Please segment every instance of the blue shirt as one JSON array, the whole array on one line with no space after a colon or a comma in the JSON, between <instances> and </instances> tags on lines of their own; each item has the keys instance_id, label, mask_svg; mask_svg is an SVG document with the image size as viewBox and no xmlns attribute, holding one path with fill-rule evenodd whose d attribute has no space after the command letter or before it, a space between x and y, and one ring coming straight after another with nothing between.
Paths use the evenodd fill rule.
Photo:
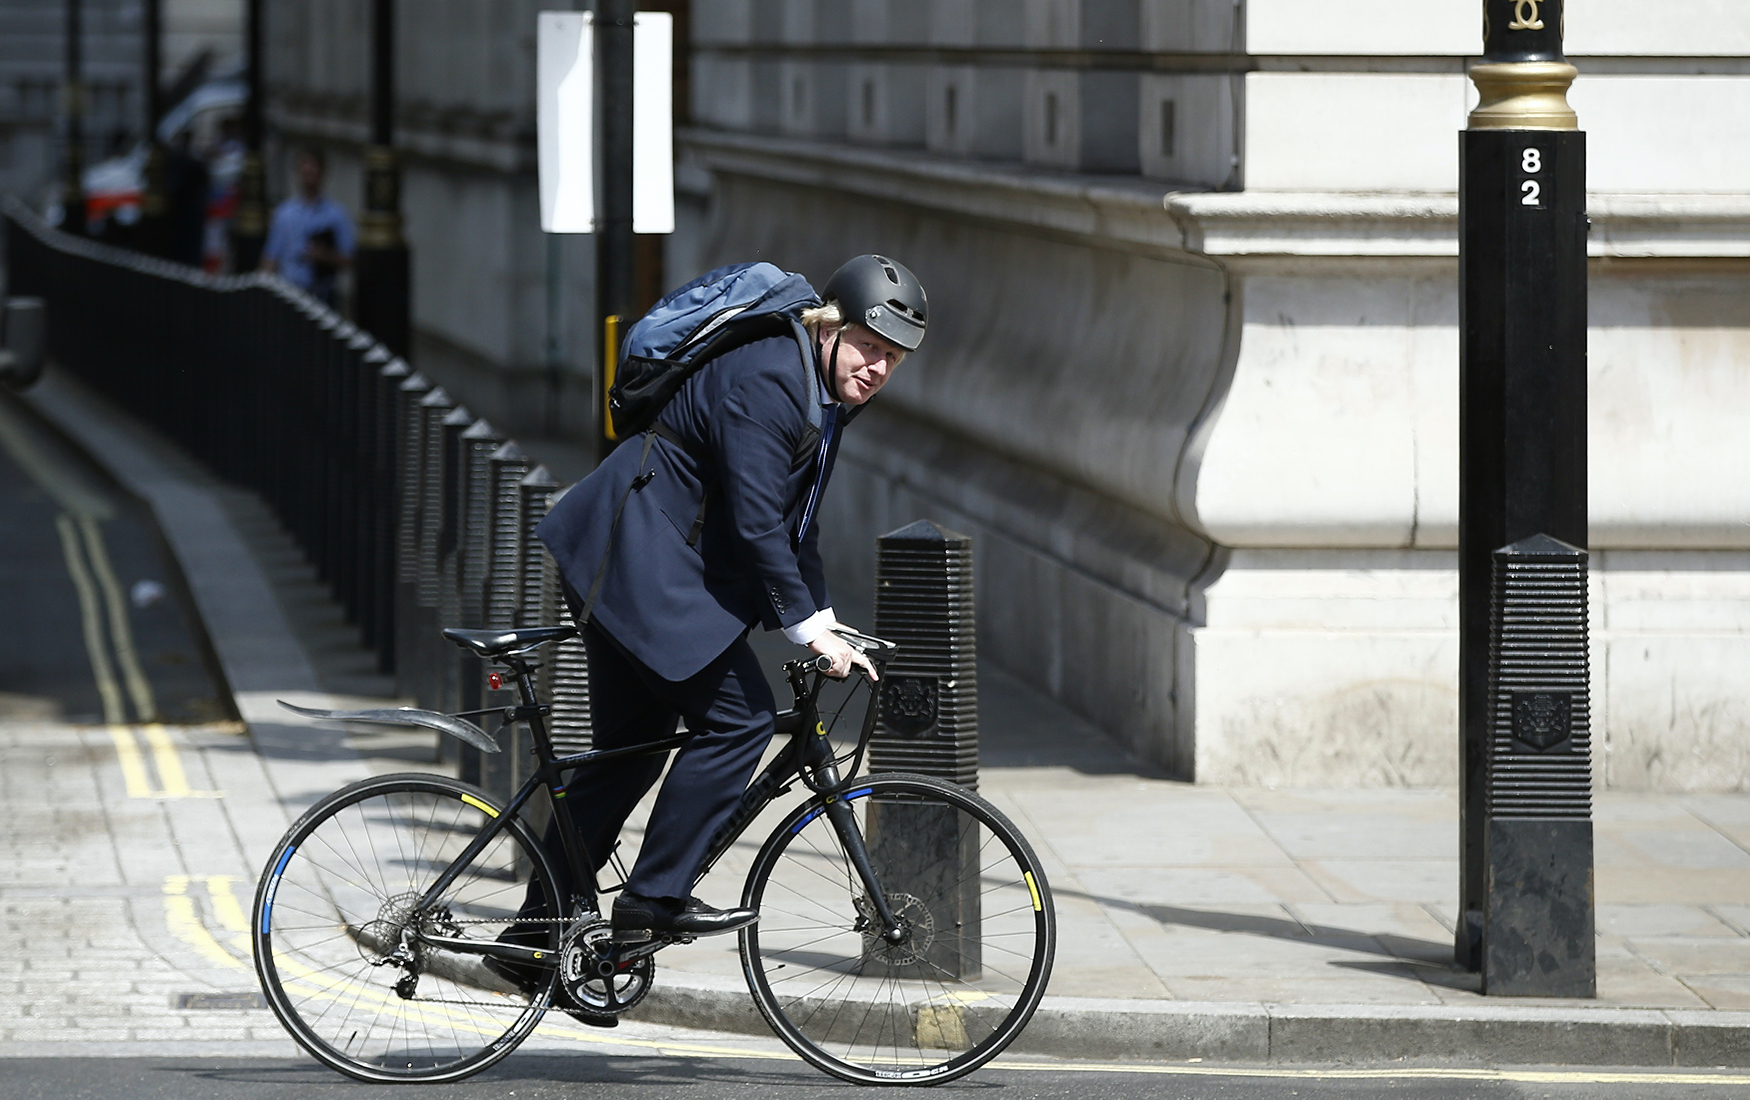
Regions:
<instances>
[{"instance_id":1,"label":"blue shirt","mask_svg":"<svg viewBox=\"0 0 1750 1100\"><path fill-rule=\"evenodd\" d=\"M325 229L333 232L336 251L347 257L353 256L355 242L353 226L345 211L338 203L324 196L312 201L296 196L284 201L275 209L263 253L263 259L271 258L277 263L280 276L306 291L317 292L317 276L305 255L311 237Z\"/></svg>"}]
</instances>

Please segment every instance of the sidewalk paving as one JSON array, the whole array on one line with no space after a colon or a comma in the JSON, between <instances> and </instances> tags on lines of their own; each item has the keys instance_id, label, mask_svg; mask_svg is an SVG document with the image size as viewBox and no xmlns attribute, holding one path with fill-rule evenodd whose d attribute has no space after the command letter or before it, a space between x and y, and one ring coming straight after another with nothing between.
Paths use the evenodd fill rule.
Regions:
<instances>
[{"instance_id":1,"label":"sidewalk paving","mask_svg":"<svg viewBox=\"0 0 1750 1100\"><path fill-rule=\"evenodd\" d=\"M1487 999L1450 963L1457 876L1457 803L1452 790L1265 790L1198 787L1160 777L1092 728L1014 678L981 666L981 792L1017 821L1044 859L1057 902L1061 938L1049 998L1015 1049L1071 1055L1321 1061L1385 1058L1694 1065L1750 1065L1750 798L1601 792L1596 798L1599 997L1595 1002ZM235 957L234 899L246 911L260 861L288 821L325 792L368 773L433 766L429 739L401 734L355 734L300 725L271 703L275 696L318 701L387 698L394 687L375 673L260 502L207 473L64 378L48 377L31 401L152 504L185 571L252 737L185 727L177 736L223 798L137 805L120 792L108 737L23 723L0 724L0 757L10 814L0 841L15 858L0 885L7 943L71 942L82 934L109 959L144 950L124 1008L153 1022L118 1025L117 1037L147 1038L206 1019L196 1010L166 1016L164 993L202 988L247 994L254 976L217 960L199 931ZM746 995L732 941L665 951L644 1019L769 1036ZM53 1038L70 1002L84 1014L95 975L71 966L34 975L0 966L18 998L0 1021L0 1043ZM703 896L720 904L737 898L752 839L704 883ZM270 1015L248 1011L251 1022L222 1037L284 1044ZM101 794L100 807L67 809L73 792ZM213 967L180 970L192 952Z\"/></svg>"}]
</instances>

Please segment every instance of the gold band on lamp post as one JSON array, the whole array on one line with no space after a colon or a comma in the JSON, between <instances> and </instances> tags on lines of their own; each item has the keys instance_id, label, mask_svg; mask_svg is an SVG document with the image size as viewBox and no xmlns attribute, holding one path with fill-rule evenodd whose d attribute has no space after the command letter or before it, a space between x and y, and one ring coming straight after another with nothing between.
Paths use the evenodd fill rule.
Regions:
<instances>
[{"instance_id":1,"label":"gold band on lamp post","mask_svg":"<svg viewBox=\"0 0 1750 1100\"><path fill-rule=\"evenodd\" d=\"M374 144L365 152L366 208L360 220L359 248L376 250L398 249L404 246L400 208L400 173L394 148Z\"/></svg>"},{"instance_id":2,"label":"gold band on lamp post","mask_svg":"<svg viewBox=\"0 0 1750 1100\"><path fill-rule=\"evenodd\" d=\"M1576 113L1567 102L1567 91L1579 72L1573 65L1562 62L1510 62L1506 63L1482 63L1472 66L1469 73L1479 92L1480 103L1468 116L1469 130L1542 130L1571 131L1579 129Z\"/></svg>"}]
</instances>

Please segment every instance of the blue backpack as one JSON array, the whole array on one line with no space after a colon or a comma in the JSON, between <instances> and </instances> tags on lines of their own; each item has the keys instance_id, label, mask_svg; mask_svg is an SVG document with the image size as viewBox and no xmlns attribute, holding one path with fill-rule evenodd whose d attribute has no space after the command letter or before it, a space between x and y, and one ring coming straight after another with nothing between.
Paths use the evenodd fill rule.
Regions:
<instances>
[{"instance_id":1,"label":"blue backpack","mask_svg":"<svg viewBox=\"0 0 1750 1100\"><path fill-rule=\"evenodd\" d=\"M798 342L804 375L808 381L810 425L818 431L822 419L811 342L799 320L800 309L821 305L821 299L805 278L764 262L728 265L708 272L665 296L627 332L620 349L613 387L609 391L609 409L614 436L624 439L653 427L661 410L691 375L716 355L750 339L789 330Z\"/></svg>"}]
</instances>

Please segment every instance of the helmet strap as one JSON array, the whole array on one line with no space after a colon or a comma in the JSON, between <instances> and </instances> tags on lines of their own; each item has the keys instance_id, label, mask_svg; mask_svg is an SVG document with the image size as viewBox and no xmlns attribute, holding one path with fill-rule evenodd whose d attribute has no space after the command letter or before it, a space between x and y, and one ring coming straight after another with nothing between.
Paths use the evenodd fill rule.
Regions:
<instances>
[{"instance_id":1,"label":"helmet strap","mask_svg":"<svg viewBox=\"0 0 1750 1100\"><path fill-rule=\"evenodd\" d=\"M838 391L836 368L843 327L842 323L835 332L832 350L827 366L826 379L827 390L836 402L842 404L843 400Z\"/></svg>"}]
</instances>

